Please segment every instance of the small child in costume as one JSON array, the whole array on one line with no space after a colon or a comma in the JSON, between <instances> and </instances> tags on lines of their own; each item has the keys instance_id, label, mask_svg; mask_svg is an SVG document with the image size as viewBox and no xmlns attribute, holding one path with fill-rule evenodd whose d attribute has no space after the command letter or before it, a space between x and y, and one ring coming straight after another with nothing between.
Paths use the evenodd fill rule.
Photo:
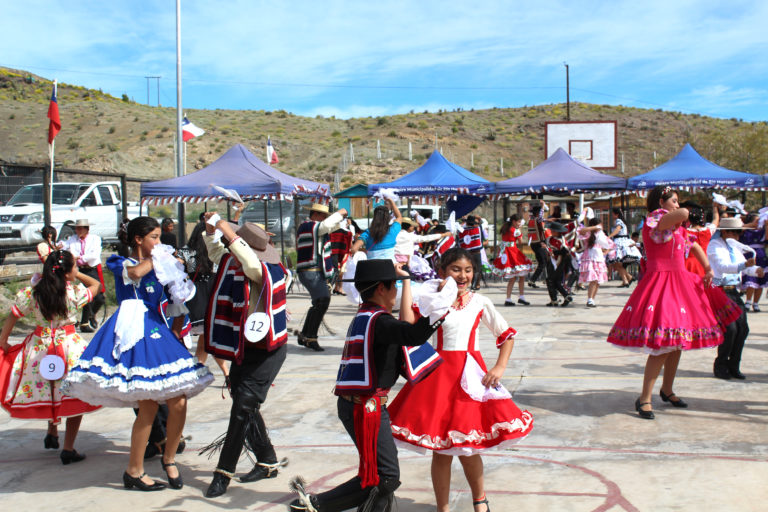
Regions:
<instances>
[{"instance_id":1,"label":"small child in costume","mask_svg":"<svg viewBox=\"0 0 768 512\"><path fill-rule=\"evenodd\" d=\"M74 443L84 413L91 412L100 408L67 395L60 388L61 380L75 363L88 344L76 331L79 312L100 290L100 281L80 273L73 257L68 251L54 250L46 257L42 274L36 283L19 291L15 303L0 332L0 352L3 356L0 362L0 385L2 406L15 418L48 420L49 426L44 441L45 448L55 449L59 447L57 427L62 417L67 418L65 439L60 458L64 465L83 460L86 456L74 450ZM18 318L32 315L37 325L33 333L27 336L23 343L10 348L8 338ZM76 279L84 284L73 284Z\"/></svg>"}]
</instances>

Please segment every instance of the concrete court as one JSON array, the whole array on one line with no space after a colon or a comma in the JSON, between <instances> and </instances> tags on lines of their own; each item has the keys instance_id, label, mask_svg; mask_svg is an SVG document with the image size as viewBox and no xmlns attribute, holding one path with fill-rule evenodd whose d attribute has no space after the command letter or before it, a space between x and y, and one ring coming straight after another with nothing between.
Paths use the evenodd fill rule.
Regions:
<instances>
[{"instance_id":1,"label":"concrete court","mask_svg":"<svg viewBox=\"0 0 768 512\"><path fill-rule=\"evenodd\" d=\"M484 455L487 493L493 511L535 510L539 511L768 510L768 312L749 314L751 331L742 367L748 381L722 381L711 377L714 350L688 352L681 360L675 391L691 404L687 411L665 405L654 395L655 422L639 419L632 406L639 393L645 356L611 347L603 340L630 292L611 282L599 291L597 309L587 309L583 290L569 308L547 308L544 289L528 290L531 307L502 308L504 315L519 333L504 381L518 405L531 411L535 418L534 431L511 450ZM212 501L201 496L210 481L216 462L197 455L196 450L226 430L230 400L222 397L221 377L201 395L190 400L185 433L192 437L186 452L177 457L186 487L152 493L123 490L121 476L126 464L133 413L130 409L103 409L85 417L75 448L89 456L77 465L62 466L56 451L42 449L46 423L13 420L0 413L0 502L3 510L152 510L195 511L230 509L260 511L283 511L292 497L287 488L290 476L303 475L313 491L328 489L356 473L357 455L336 415L332 390L346 328L355 308L346 299L334 296L326 321L337 334L320 337L326 352L314 353L298 346L291 336L288 357L263 410L279 457L288 457L290 464L276 478L246 485L233 480L226 495ZM430 475L430 457L400 450L402 485L397 494L399 511L425 512L435 510ZM452 511L471 511L471 497L457 460L454 464ZM303 289L288 296L293 328L299 325L309 301ZM491 336L482 328L481 344L487 362L492 363L496 356ZM503 285L496 283L481 291L500 305L503 301ZM157 457L146 464L147 474L163 480L160 462ZM251 469L246 459L238 467L241 474Z\"/></svg>"}]
</instances>

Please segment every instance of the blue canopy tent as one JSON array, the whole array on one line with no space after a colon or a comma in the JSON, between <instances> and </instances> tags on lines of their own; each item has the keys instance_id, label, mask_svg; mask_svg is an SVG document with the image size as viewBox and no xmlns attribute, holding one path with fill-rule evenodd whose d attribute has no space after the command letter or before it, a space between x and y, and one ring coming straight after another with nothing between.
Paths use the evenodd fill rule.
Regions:
<instances>
[{"instance_id":1,"label":"blue canopy tent","mask_svg":"<svg viewBox=\"0 0 768 512\"><path fill-rule=\"evenodd\" d=\"M423 202L436 202L442 199L447 200L448 210L455 211L458 218L473 210L482 202L485 197L493 192L493 183L479 176L444 158L438 151L434 151L422 166L394 181L386 183L368 185L368 194L373 195L382 188L393 189L399 196L408 197L417 197Z\"/></svg>"},{"instance_id":2,"label":"blue canopy tent","mask_svg":"<svg viewBox=\"0 0 768 512\"><path fill-rule=\"evenodd\" d=\"M754 189L763 187L763 178L758 175L731 170L712 163L698 154L690 144L685 144L682 150L674 157L665 163L646 173L629 178L627 187L631 190L649 189L659 185L669 185L675 187L694 189L695 188L715 188Z\"/></svg>"},{"instance_id":3,"label":"blue canopy tent","mask_svg":"<svg viewBox=\"0 0 768 512\"><path fill-rule=\"evenodd\" d=\"M574 159L563 148L558 148L549 158L534 168L520 176L501 181L496 183L495 195L555 193L577 193L587 191L602 191L623 190L627 187L625 179L601 173Z\"/></svg>"},{"instance_id":4,"label":"blue canopy tent","mask_svg":"<svg viewBox=\"0 0 768 512\"><path fill-rule=\"evenodd\" d=\"M206 167L188 175L159 181L142 183L141 188L141 202L153 204L165 204L176 202L197 203L225 199L225 195L215 189L213 185L228 189L235 190L243 200L291 199L296 196L312 197L326 202L330 200L330 187L326 184L293 177L276 170L255 156L241 144L236 144L215 161Z\"/></svg>"}]
</instances>

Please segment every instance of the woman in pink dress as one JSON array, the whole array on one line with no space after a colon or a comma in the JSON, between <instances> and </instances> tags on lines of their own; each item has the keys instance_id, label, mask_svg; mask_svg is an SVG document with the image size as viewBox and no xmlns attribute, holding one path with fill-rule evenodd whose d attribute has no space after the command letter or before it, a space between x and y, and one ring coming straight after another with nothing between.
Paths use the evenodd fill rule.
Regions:
<instances>
[{"instance_id":1,"label":"woman in pink dress","mask_svg":"<svg viewBox=\"0 0 768 512\"><path fill-rule=\"evenodd\" d=\"M711 285L713 274L705 253L697 243L690 242L682 225L688 218L688 209L679 208L677 193L669 187L657 187L648 193L647 204L649 214L643 226L643 241L647 258L646 274L633 292L610 332L607 341L620 347L649 353L645 368L642 392L634 406L642 419L654 419L651 403L654 384L663 366L664 372L660 395L662 400L676 407L687 407L686 403L673 393L673 384L682 351L716 346L723 342L724 326L738 319L739 311L730 300L714 312L704 288ZM703 278L686 270L684 260L689 250L699 260L705 272Z\"/></svg>"}]
</instances>

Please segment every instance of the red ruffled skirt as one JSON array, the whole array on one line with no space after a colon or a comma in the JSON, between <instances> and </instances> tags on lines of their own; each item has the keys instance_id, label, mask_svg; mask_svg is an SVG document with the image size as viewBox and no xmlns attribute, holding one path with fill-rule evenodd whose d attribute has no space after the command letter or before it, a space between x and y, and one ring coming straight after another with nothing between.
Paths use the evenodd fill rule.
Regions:
<instances>
[{"instance_id":1,"label":"red ruffled skirt","mask_svg":"<svg viewBox=\"0 0 768 512\"><path fill-rule=\"evenodd\" d=\"M441 351L444 362L431 375L416 385L406 384L388 408L394 438L419 451L430 450L449 455L470 455L511 442L517 441L529 434L533 426L533 416L526 410L521 411L511 399L499 399L482 402L474 400L462 389L461 382L467 355L465 351ZM482 369L488 371L479 352L470 352Z\"/></svg>"},{"instance_id":2,"label":"red ruffled skirt","mask_svg":"<svg viewBox=\"0 0 768 512\"><path fill-rule=\"evenodd\" d=\"M725 327L740 317L741 309L729 299L720 288L705 288L701 278L695 274L683 271L657 271L647 273L639 282L610 332L607 341L621 347L641 351L655 355L677 350L686 350L713 347L722 343Z\"/></svg>"}]
</instances>

